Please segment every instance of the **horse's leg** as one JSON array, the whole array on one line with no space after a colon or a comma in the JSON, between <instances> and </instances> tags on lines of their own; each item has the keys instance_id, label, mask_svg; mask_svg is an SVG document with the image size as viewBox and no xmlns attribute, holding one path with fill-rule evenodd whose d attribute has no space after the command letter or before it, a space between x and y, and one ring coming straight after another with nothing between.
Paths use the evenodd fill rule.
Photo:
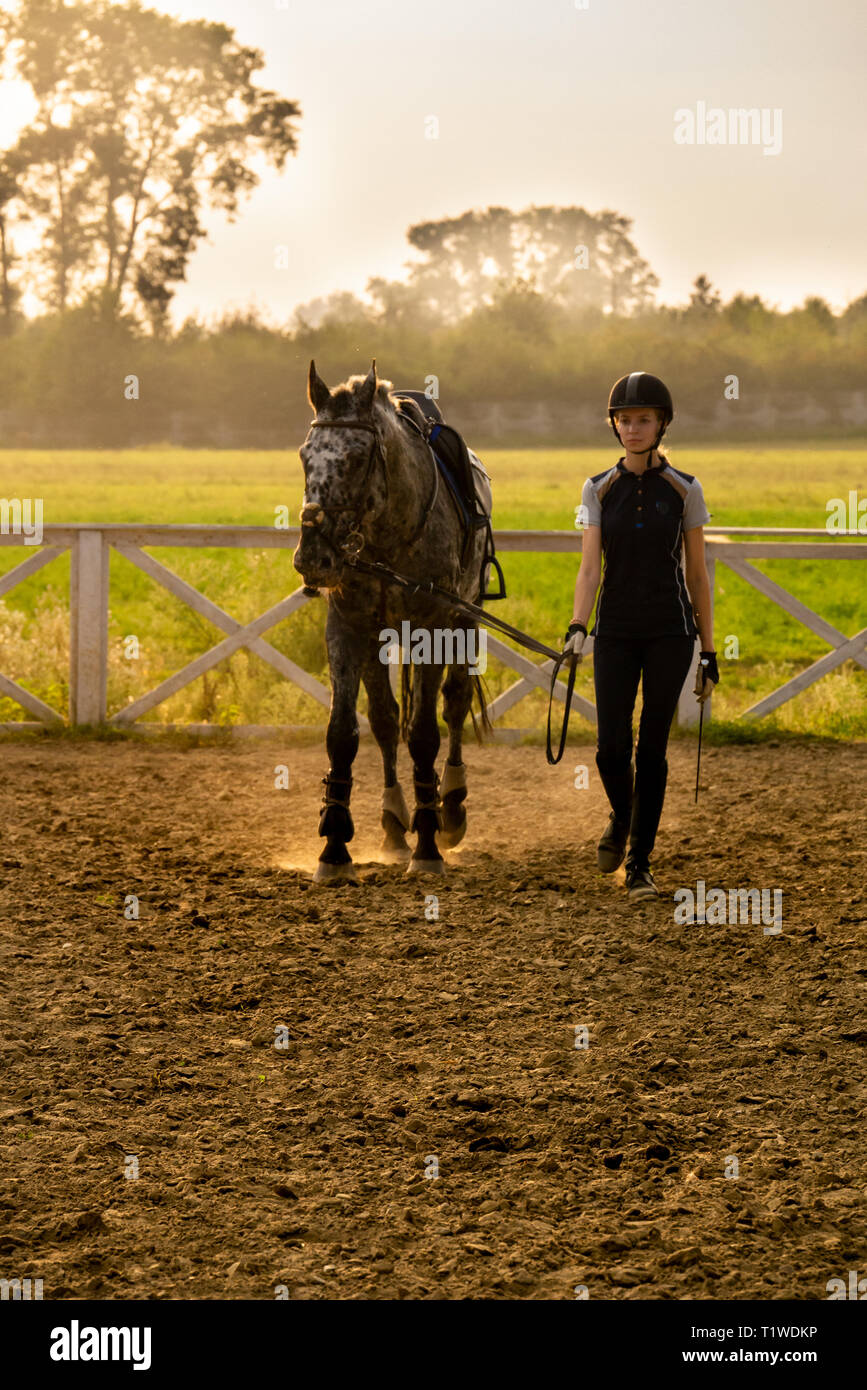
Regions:
<instances>
[{"instance_id":1,"label":"horse's leg","mask_svg":"<svg viewBox=\"0 0 867 1390\"><path fill-rule=\"evenodd\" d=\"M379 746L383 761L384 783L381 824L385 833L382 847L382 857L389 863L404 862L410 858L410 850L405 838L411 820L403 792L397 780L397 753L399 741L399 708L392 691L389 679L389 667L379 660L377 656L366 664L362 676L368 696L368 716L372 732Z\"/></svg>"},{"instance_id":2,"label":"horse's leg","mask_svg":"<svg viewBox=\"0 0 867 1390\"><path fill-rule=\"evenodd\" d=\"M444 873L445 867L435 838L442 823L435 763L440 743L440 736L437 721L437 702L443 667L423 663L414 671L412 708L407 742L413 764L415 799L415 809L410 829L418 834L416 844L407 873Z\"/></svg>"},{"instance_id":3,"label":"horse's leg","mask_svg":"<svg viewBox=\"0 0 867 1390\"><path fill-rule=\"evenodd\" d=\"M332 699L326 737L330 768L325 780L325 796L320 819L319 834L326 839L314 879L316 883L357 882L357 876L346 846L354 834L354 827L349 807L352 783L352 765L357 752L359 737L356 708L362 662L356 644L329 604L326 634L332 690Z\"/></svg>"},{"instance_id":4,"label":"horse's leg","mask_svg":"<svg viewBox=\"0 0 867 1390\"><path fill-rule=\"evenodd\" d=\"M463 803L466 797L466 770L462 761L462 744L464 724L472 703L473 689L472 679L467 665L454 665L449 668L443 687L445 721L449 730L449 750L440 787L443 827L439 836L440 845L446 848L454 847L463 839L466 829L466 813Z\"/></svg>"}]
</instances>

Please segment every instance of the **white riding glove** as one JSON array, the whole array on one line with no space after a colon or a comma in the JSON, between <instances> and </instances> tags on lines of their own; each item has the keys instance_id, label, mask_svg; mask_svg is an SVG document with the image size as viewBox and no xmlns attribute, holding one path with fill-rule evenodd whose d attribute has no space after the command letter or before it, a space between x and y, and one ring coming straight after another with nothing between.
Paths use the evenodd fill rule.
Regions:
<instances>
[{"instance_id":1,"label":"white riding glove","mask_svg":"<svg viewBox=\"0 0 867 1390\"><path fill-rule=\"evenodd\" d=\"M572 622L569 627L564 642L564 656L580 657L587 637L587 629L579 622Z\"/></svg>"}]
</instances>

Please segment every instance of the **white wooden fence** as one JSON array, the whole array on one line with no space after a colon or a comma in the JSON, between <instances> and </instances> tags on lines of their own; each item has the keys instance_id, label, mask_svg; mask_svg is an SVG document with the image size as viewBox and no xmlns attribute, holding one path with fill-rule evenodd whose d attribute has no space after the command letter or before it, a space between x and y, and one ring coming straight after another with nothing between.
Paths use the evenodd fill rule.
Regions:
<instances>
[{"instance_id":1,"label":"white wooden fence","mask_svg":"<svg viewBox=\"0 0 867 1390\"><path fill-rule=\"evenodd\" d=\"M143 548L188 547L294 548L299 531L251 526L104 524L45 525L40 548L0 578L0 597L69 549L71 553L70 627L70 705L67 722L72 726L104 725L151 730L167 726L137 723L139 718L243 646L254 652L327 709L331 694L323 684L267 642L262 635L309 601L300 587L251 622L244 625L152 556ZM225 633L222 641L124 708L109 714L106 704L109 596L109 556L111 547ZM824 529L705 527L708 568L713 593L716 562L726 566L818 636L832 650L741 714L743 718L759 718L774 710L849 658L867 669L867 626L849 638L749 563L753 559L867 560L867 541L830 537ZM552 662L536 663L487 632L487 652L515 671L520 678L489 704L489 716L495 722L534 689L548 690ZM577 554L581 549L581 534L573 531L496 531L497 550ZM1 725L10 730L66 724L64 716L7 676L0 674L0 693L15 700L37 720ZM693 692L694 661L679 700L678 721L687 725L697 722L698 708ZM573 694L572 708L595 723L595 706L581 695ZM0 545L26 545L24 535L0 533ZM565 684L555 691L560 702L565 701ZM807 542L782 539L797 536L815 538ZM744 535L761 537L755 540L731 540ZM208 730L217 726L195 725L189 729ZM360 717L362 731L368 731L367 721ZM585 649L592 654L592 638Z\"/></svg>"}]
</instances>

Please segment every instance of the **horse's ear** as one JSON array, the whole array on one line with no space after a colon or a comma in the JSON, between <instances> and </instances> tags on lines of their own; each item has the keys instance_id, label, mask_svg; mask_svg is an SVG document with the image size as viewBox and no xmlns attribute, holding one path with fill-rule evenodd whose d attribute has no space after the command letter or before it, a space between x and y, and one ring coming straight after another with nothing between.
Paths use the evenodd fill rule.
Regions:
<instances>
[{"instance_id":1,"label":"horse's ear","mask_svg":"<svg viewBox=\"0 0 867 1390\"><path fill-rule=\"evenodd\" d=\"M331 398L330 389L318 375L315 368L315 362L311 358L308 377L308 400L315 413L319 413Z\"/></svg>"},{"instance_id":2,"label":"horse's ear","mask_svg":"<svg viewBox=\"0 0 867 1390\"><path fill-rule=\"evenodd\" d=\"M373 358L370 371L358 391L357 400L362 413L370 413L377 387L376 362Z\"/></svg>"}]
</instances>

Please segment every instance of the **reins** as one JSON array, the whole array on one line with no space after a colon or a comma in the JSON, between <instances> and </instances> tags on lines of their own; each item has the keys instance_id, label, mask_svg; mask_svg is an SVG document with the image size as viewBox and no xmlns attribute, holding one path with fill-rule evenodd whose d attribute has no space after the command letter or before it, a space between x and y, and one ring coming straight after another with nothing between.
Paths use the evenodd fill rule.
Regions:
<instances>
[{"instance_id":1,"label":"reins","mask_svg":"<svg viewBox=\"0 0 867 1390\"><path fill-rule=\"evenodd\" d=\"M419 595L433 600L472 617L517 642L528 650L548 658L554 662L549 693L546 745L546 757L549 765L556 765L562 758L565 746L576 672L581 658L557 651L473 603L469 602L429 581L414 580L400 574L379 562L361 560L358 555L345 554L347 564L355 570L406 590L412 596ZM561 667L568 660L570 664L565 708L558 749L556 756L552 753L551 722L555 685Z\"/></svg>"}]
</instances>

